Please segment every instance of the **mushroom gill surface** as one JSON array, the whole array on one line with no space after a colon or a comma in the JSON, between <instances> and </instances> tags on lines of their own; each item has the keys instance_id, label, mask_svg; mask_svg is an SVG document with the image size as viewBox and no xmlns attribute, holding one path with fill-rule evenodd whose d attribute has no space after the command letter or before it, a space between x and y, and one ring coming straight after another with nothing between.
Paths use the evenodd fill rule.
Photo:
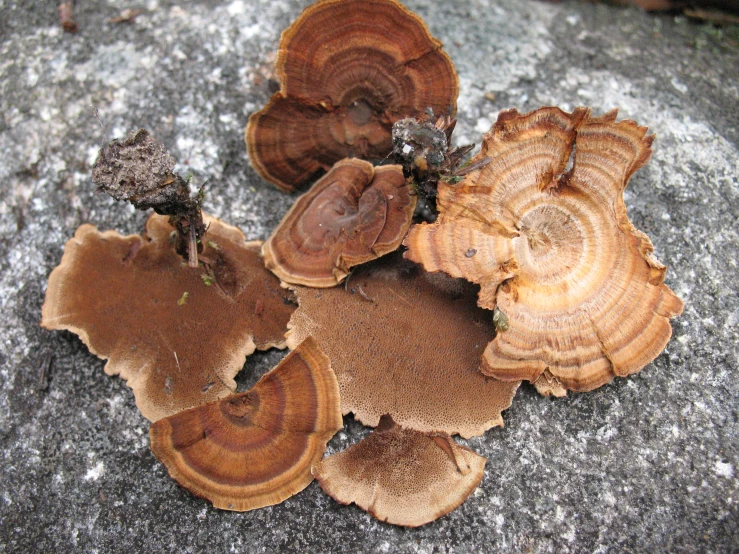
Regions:
<instances>
[{"instance_id":1,"label":"mushroom gill surface","mask_svg":"<svg viewBox=\"0 0 739 554\"><path fill-rule=\"evenodd\" d=\"M504 382L484 375L479 371L481 353L495 334L490 313L475 306L476 287L460 279L426 273L417 265L402 259L400 253L393 253L380 259L357 268L343 287L318 290L294 285L299 305L290 322L287 343L291 347L311 335L330 358L339 383L343 414L351 412L365 425L376 427L382 414L389 414L401 425L424 432L438 431L470 437L483 434L488 428L504 424L500 413L510 405L520 382Z\"/></svg>"},{"instance_id":2,"label":"mushroom gill surface","mask_svg":"<svg viewBox=\"0 0 739 554\"><path fill-rule=\"evenodd\" d=\"M293 307L290 293L281 288L278 279L264 268L260 255L261 242L246 242L241 231L213 218L205 218L208 229L203 238L202 266L190 268L176 252L170 238L174 230L164 216L152 215L147 222L144 235L123 236L114 231L99 232L93 225L83 224L68 242L60 265L51 272L40 324L47 329L68 330L78 335L94 355L108 360L104 370L110 375L120 375L133 390L137 405L145 417L152 421L230 394L237 387L233 377L243 368L245 357L255 350L285 346L284 333Z\"/></svg>"},{"instance_id":3,"label":"mushroom gill surface","mask_svg":"<svg viewBox=\"0 0 739 554\"><path fill-rule=\"evenodd\" d=\"M616 110L600 117L592 117L589 109L579 108L570 114L555 108L543 108L524 115L514 110L504 111L484 140L479 157L491 157L490 164L469 174L459 185L439 184L439 217L436 222L412 227L405 241L408 258L423 264L428 271L441 271L480 284L479 305L505 313L508 328L498 333L485 349L482 371L505 380L528 379L546 394L564 395L565 390L586 391L642 369L662 351L671 336L670 318L682 313L683 303L664 283L665 267L654 258L652 242L629 221L622 194L631 175L649 160L654 136L631 120L616 122Z\"/></svg>"},{"instance_id":4,"label":"mushroom gill surface","mask_svg":"<svg viewBox=\"0 0 739 554\"><path fill-rule=\"evenodd\" d=\"M419 117L429 107L436 113L455 113L459 84L451 59L441 49L441 43L432 37L422 19L395 0L322 0L308 7L282 35L276 65L282 88L264 108L250 117L245 136L250 161L260 175L284 191L302 189L316 176L342 158L383 159L392 151L391 127L394 122L404 117Z\"/></svg>"},{"instance_id":5,"label":"mushroom gill surface","mask_svg":"<svg viewBox=\"0 0 739 554\"><path fill-rule=\"evenodd\" d=\"M320 460L328 441L343 425L339 405L338 387L328 359L311 339L307 339L267 374L250 391L233 395L218 401L184 411L155 422L150 429L151 450L179 484L197 496L207 499L217 508L239 511L245 511L279 503L302 490L312 481L311 466Z\"/></svg>"},{"instance_id":6,"label":"mushroom gill surface","mask_svg":"<svg viewBox=\"0 0 739 554\"><path fill-rule=\"evenodd\" d=\"M344 451L325 458L313 467L312 472L325 492L342 504L354 503L380 520L397 525L415 527L428 523L450 512L463 503L479 484L483 476L486 459L467 448L460 446L448 435L440 433L423 433L398 426L389 415L383 417L379 425L368 437Z\"/></svg>"},{"instance_id":7,"label":"mushroom gill surface","mask_svg":"<svg viewBox=\"0 0 739 554\"><path fill-rule=\"evenodd\" d=\"M411 195L400 166L392 165L374 168L371 163L356 159L346 159L336 163L330 171L297 200L262 247L265 265L284 282L314 287L331 287L341 282L353 266L373 260L398 248L410 226L417 198Z\"/></svg>"}]
</instances>

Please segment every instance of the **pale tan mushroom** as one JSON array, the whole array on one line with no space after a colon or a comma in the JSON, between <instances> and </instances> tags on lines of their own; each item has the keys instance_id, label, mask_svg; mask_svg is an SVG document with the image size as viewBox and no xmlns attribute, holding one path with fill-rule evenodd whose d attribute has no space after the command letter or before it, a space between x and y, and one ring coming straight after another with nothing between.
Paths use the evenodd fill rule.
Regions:
<instances>
[{"instance_id":1,"label":"pale tan mushroom","mask_svg":"<svg viewBox=\"0 0 739 554\"><path fill-rule=\"evenodd\" d=\"M479 372L481 353L494 334L493 323L489 313L475 306L476 288L465 281L423 272L420 267L402 259L400 253L394 253L356 269L344 287L320 290L294 286L299 305L289 324L288 346L292 347L308 336L313 336L331 360L341 391L343 414L351 412L366 425L376 426L382 414L389 414L401 425L421 431L441 431L466 437L480 435L493 426L504 424L500 413L509 407L519 382L502 382Z\"/></svg>"},{"instance_id":2,"label":"pale tan mushroom","mask_svg":"<svg viewBox=\"0 0 739 554\"><path fill-rule=\"evenodd\" d=\"M416 527L430 522L450 512L463 503L479 484L483 476L486 459L467 448L458 445L449 435L418 432L396 425L390 416L384 416L377 428L366 439L344 451L325 458L313 468L312 472L325 492L342 504L354 503L380 520L397 525Z\"/></svg>"},{"instance_id":3,"label":"pale tan mushroom","mask_svg":"<svg viewBox=\"0 0 739 554\"><path fill-rule=\"evenodd\" d=\"M405 242L408 247L407 257L423 264L426 269L465 278L481 285L479 305L503 313L507 329L499 332L483 353L483 372L507 380L528 379L546 394L563 394L564 389L586 392L612 380L614 376L625 376L639 371L663 350L671 334L670 318L680 314L684 305L663 282L666 268L652 256L653 247L647 236L636 230L628 219L622 193L631 175L648 161L654 136L646 136L647 129L627 120L616 123L616 110L595 118L583 107L569 114L555 108L544 108L523 115L514 110L503 112L484 141L479 157L490 157L492 161L457 185L439 184L438 222L412 227Z\"/></svg>"},{"instance_id":4,"label":"pale tan mushroom","mask_svg":"<svg viewBox=\"0 0 739 554\"><path fill-rule=\"evenodd\" d=\"M353 266L370 261L397 249L410 226L416 200L405 180L402 169L396 165L373 167L371 163L356 158L338 161L331 170L294 203L262 248L265 265L284 282L315 287L330 287L342 282Z\"/></svg>"},{"instance_id":5,"label":"pale tan mushroom","mask_svg":"<svg viewBox=\"0 0 739 554\"><path fill-rule=\"evenodd\" d=\"M338 387L328 359L312 339L307 339L258 382L250 391L238 394L161 419L152 425L150 432L152 451L179 484L194 494L210 501L218 508L239 511L245 511L279 503L302 490L312 481L311 466L319 461L329 440L343 425L339 405Z\"/></svg>"},{"instance_id":6,"label":"pale tan mushroom","mask_svg":"<svg viewBox=\"0 0 739 554\"><path fill-rule=\"evenodd\" d=\"M264 268L260 255L261 242L246 242L241 231L212 218L204 218L209 230L204 235L199 267L192 268L177 254L170 238L174 231L165 216L154 215L148 220L145 235L123 236L114 231L99 232L93 225L82 225L66 245L61 264L51 273L40 325L48 329L69 330L78 335L94 355L108 360L104 370L110 375L120 375L134 391L137 404L143 415L152 421L230 394L237 387L233 377L242 369L246 357L256 349L284 348L286 324L294 308L290 293L281 288L278 280Z\"/></svg>"}]
</instances>

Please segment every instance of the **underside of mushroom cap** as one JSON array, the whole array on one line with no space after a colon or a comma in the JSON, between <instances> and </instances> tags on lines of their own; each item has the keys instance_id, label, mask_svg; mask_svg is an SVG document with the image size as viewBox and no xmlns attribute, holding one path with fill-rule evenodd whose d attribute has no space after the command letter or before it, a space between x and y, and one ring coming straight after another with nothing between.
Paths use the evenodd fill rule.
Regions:
<instances>
[{"instance_id":1,"label":"underside of mushroom cap","mask_svg":"<svg viewBox=\"0 0 739 554\"><path fill-rule=\"evenodd\" d=\"M450 512L463 503L479 484L483 476L486 459L467 448L458 445L449 435L418 432L396 425L389 416L383 416L379 426L366 439L344 451L325 458L312 469L313 473L325 492L342 504L354 503L380 520L397 525L416 527L430 522Z\"/></svg>"},{"instance_id":2,"label":"underside of mushroom cap","mask_svg":"<svg viewBox=\"0 0 739 554\"><path fill-rule=\"evenodd\" d=\"M306 193L297 200L262 247L265 266L285 282L315 287L331 287L341 282L353 266L370 261L398 248L411 222L416 201L407 184L400 166L392 165L374 168L369 162L356 159L346 159L339 162Z\"/></svg>"},{"instance_id":3,"label":"underside of mushroom cap","mask_svg":"<svg viewBox=\"0 0 739 554\"><path fill-rule=\"evenodd\" d=\"M283 86L265 108L251 116L246 131L246 140L250 161L260 175L285 191L303 188L308 182L342 158L382 159L392 151L391 128L393 123L404 117L418 117L429 107L436 113L455 113L459 85L451 60L441 49L441 43L432 37L423 21L395 0L323 0L311 5L282 35L276 68Z\"/></svg>"},{"instance_id":4,"label":"underside of mushroom cap","mask_svg":"<svg viewBox=\"0 0 739 554\"><path fill-rule=\"evenodd\" d=\"M495 333L490 313L475 306L477 288L469 283L440 274L425 273L415 264L402 260L401 253L393 253L376 261L357 268L344 287L317 290L298 286L293 287L300 305L289 322L288 346L292 347L308 336L313 336L331 360L341 391L343 414L351 412L366 425L376 426L383 414L390 414L400 425L422 431L441 431L466 437L480 435L493 426L504 424L500 413L509 407L519 383L501 381L483 375L479 370L481 353Z\"/></svg>"},{"instance_id":5,"label":"underside of mushroom cap","mask_svg":"<svg viewBox=\"0 0 739 554\"><path fill-rule=\"evenodd\" d=\"M164 216L153 215L148 219L144 235L123 236L113 231L100 232L91 225L82 225L66 245L61 264L52 272L42 312L42 326L51 329L72 331L80 337L93 354L108 360L104 370L110 375L120 375L134 391L137 404L143 415L152 421L230 394L236 387L234 377L243 367L245 357L256 349L283 348L286 325L294 308L290 293L281 288L278 280L264 268L260 255L261 242L246 242L241 231L207 216L208 231L204 236L200 267L190 268L175 251L170 239L174 230Z\"/></svg>"},{"instance_id":6,"label":"underside of mushroom cap","mask_svg":"<svg viewBox=\"0 0 739 554\"><path fill-rule=\"evenodd\" d=\"M339 405L338 387L328 359L311 339L307 339L249 391L185 411L158 421L152 425L150 432L152 451L179 484L194 494L210 501L218 508L239 511L245 511L279 503L302 490L312 481L311 466L320 460L328 441L343 425Z\"/></svg>"},{"instance_id":7,"label":"underside of mushroom cap","mask_svg":"<svg viewBox=\"0 0 739 554\"><path fill-rule=\"evenodd\" d=\"M539 389L558 395L564 390L589 391L613 379L639 371L660 353L671 336L669 318L681 313L683 304L663 282L665 267L653 258L650 239L633 227L626 214L622 193L631 175L648 161L654 136L646 136L647 129L629 120L616 122L616 111L594 118L587 109L578 108L570 115L556 108L545 108L523 115L514 110L503 112L485 139L479 157L490 157L492 161L457 185L439 184L439 219L433 224L412 227L405 242L408 247L407 257L423 264L428 271L442 271L481 284L479 305L505 313L508 325L485 349L482 371L502 379L525 379L535 382L547 371L547 385L541 380Z\"/></svg>"}]
</instances>

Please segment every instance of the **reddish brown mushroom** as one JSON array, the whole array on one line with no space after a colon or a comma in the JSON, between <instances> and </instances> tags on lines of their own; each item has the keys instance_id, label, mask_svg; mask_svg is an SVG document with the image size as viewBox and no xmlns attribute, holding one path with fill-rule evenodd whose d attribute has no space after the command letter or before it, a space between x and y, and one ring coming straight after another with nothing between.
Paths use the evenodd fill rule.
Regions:
<instances>
[{"instance_id":1,"label":"reddish brown mushroom","mask_svg":"<svg viewBox=\"0 0 739 554\"><path fill-rule=\"evenodd\" d=\"M325 492L342 504L354 503L380 520L397 525L416 527L430 522L452 511L462 503L479 484L483 476L486 459L467 448L458 445L449 435L418 432L396 425L390 416L384 416L378 426L369 437L340 453L327 457L313 467L312 472Z\"/></svg>"},{"instance_id":2,"label":"reddish brown mushroom","mask_svg":"<svg viewBox=\"0 0 739 554\"><path fill-rule=\"evenodd\" d=\"M356 159L346 159L339 162L306 193L297 200L262 248L265 265L282 280L288 283L317 287L331 287L342 281L353 266L373 260L398 248L410 225L417 197L411 195L400 166L392 165L374 168L371 163Z\"/></svg>"},{"instance_id":3,"label":"reddish brown mushroom","mask_svg":"<svg viewBox=\"0 0 739 554\"><path fill-rule=\"evenodd\" d=\"M382 414L389 414L401 425L421 431L441 431L466 437L480 435L493 426L503 424L501 411L509 407L519 383L503 382L483 375L479 370L481 353L495 333L489 313L475 306L476 288L465 281L426 273L418 266L402 259L399 253L389 255L357 269L344 287L318 290L294 286L299 305L289 324L288 345L292 347L308 336L313 336L331 360L341 391L343 414L351 412L366 425L376 426Z\"/></svg>"},{"instance_id":4,"label":"reddish brown mushroom","mask_svg":"<svg viewBox=\"0 0 739 554\"><path fill-rule=\"evenodd\" d=\"M158 421L150 428L151 450L177 482L195 495L211 501L216 508L244 511L279 503L304 489L312 480L310 469L322 456L328 441L342 426L338 387L328 359L311 339L307 339L249 391L185 411Z\"/></svg>"},{"instance_id":5,"label":"reddish brown mushroom","mask_svg":"<svg viewBox=\"0 0 739 554\"><path fill-rule=\"evenodd\" d=\"M113 231L100 232L91 225L82 225L67 244L61 263L51 274L42 313L42 326L48 329L63 329L75 332L95 355L108 360L104 370L111 375L120 375L134 391L137 404L143 415L153 421L181 410L223 397L235 390L234 377L242 368L246 356L256 348L285 347L284 334L293 307L290 293L281 288L277 279L264 268L260 255L261 242L246 242L240 231L215 219L205 217L209 228L203 239L200 267L190 268L177 253L169 240L174 230L164 216L154 215L148 220L145 235L122 236Z\"/></svg>"},{"instance_id":6,"label":"reddish brown mushroom","mask_svg":"<svg viewBox=\"0 0 739 554\"><path fill-rule=\"evenodd\" d=\"M391 124L404 117L418 117L429 107L436 113L454 112L459 88L457 77L450 59L441 49L441 43L432 37L423 21L396 0L322 0L312 5L282 34L276 66L282 89L275 94L265 108L251 116L246 131L246 142L251 163L261 176L286 192L303 188L321 172L327 170L338 160L349 157L384 159L392 149Z\"/></svg>"},{"instance_id":7,"label":"reddish brown mushroom","mask_svg":"<svg viewBox=\"0 0 739 554\"><path fill-rule=\"evenodd\" d=\"M638 372L661 352L671 336L670 318L680 314L684 304L664 283L665 267L652 256L653 248L647 236L635 229L627 216L622 193L631 175L650 159L653 136L646 136L647 129L629 120L616 122L616 110L601 117L592 117L588 109L578 108L571 115L556 108L545 108L523 115L514 110L502 112L490 133L485 136L479 157L491 157L490 163L457 185L439 184L439 219L434 224L413 226L406 240L408 258L423 264L426 269L465 278L481 285L479 305L492 310L503 324L483 355L483 372L507 380L526 379L536 383L541 393L562 395L567 390L588 391L619 377Z\"/></svg>"}]
</instances>

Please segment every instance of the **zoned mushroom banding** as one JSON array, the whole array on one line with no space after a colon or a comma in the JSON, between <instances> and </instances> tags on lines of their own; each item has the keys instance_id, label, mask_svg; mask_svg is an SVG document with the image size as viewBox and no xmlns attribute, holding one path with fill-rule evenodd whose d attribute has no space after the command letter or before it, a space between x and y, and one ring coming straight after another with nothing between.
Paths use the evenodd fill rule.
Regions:
<instances>
[{"instance_id":1,"label":"zoned mushroom banding","mask_svg":"<svg viewBox=\"0 0 739 554\"><path fill-rule=\"evenodd\" d=\"M61 264L51 273L40 325L48 329L67 330L77 333L93 354L108 360L104 370L110 375L120 375L134 391L137 404L143 415L152 421L230 394L236 387L234 377L243 367L245 357L257 348L285 347L284 332L294 306L289 292L281 288L278 280L264 268L260 255L261 242L246 242L241 231L212 218L205 219L209 227L203 238L202 267L190 268L175 251L170 239L173 230L165 216L152 215L147 222L145 235L123 236L113 231L100 232L91 225L82 225L66 245Z\"/></svg>"},{"instance_id":2,"label":"zoned mushroom banding","mask_svg":"<svg viewBox=\"0 0 739 554\"><path fill-rule=\"evenodd\" d=\"M373 168L369 162L356 159L341 160L306 193L297 200L262 248L265 266L287 283L318 287L331 287L342 281L353 266L370 261L398 248L410 225L417 197L411 195L400 166L392 165Z\"/></svg>"},{"instance_id":3,"label":"zoned mushroom banding","mask_svg":"<svg viewBox=\"0 0 739 554\"><path fill-rule=\"evenodd\" d=\"M680 314L684 305L664 283L665 267L652 257L653 245L628 219L622 193L631 175L650 159L653 136L646 136L647 129L629 120L616 122L616 110L601 117L592 117L588 109L580 108L569 114L555 108L545 108L523 115L514 110L504 111L485 138L479 156L493 160L457 185L439 184L439 218L436 223L412 227L404 243L409 247L406 257L423 264L428 271L442 271L481 284L479 306L499 309L508 317L508 330L498 333L483 354L483 372L504 379L525 379L539 383L543 392L563 395L564 390L587 391L642 369L663 350L671 334L669 318Z\"/></svg>"},{"instance_id":4,"label":"zoned mushroom banding","mask_svg":"<svg viewBox=\"0 0 739 554\"><path fill-rule=\"evenodd\" d=\"M279 503L302 490L312 481L311 466L320 460L328 441L343 425L339 405L338 387L328 359L311 339L307 339L249 391L185 411L158 421L150 429L151 449L176 481L195 495L210 500L217 508L245 511Z\"/></svg>"},{"instance_id":5,"label":"zoned mushroom banding","mask_svg":"<svg viewBox=\"0 0 739 554\"><path fill-rule=\"evenodd\" d=\"M449 435L417 432L397 426L389 416L383 416L379 426L365 439L344 451L325 458L312 469L313 473L325 492L342 504L355 503L378 519L392 524L413 527L426 524L452 511L462 503L479 484L483 476L486 459L467 448L458 445Z\"/></svg>"},{"instance_id":6,"label":"zoned mushroom banding","mask_svg":"<svg viewBox=\"0 0 739 554\"><path fill-rule=\"evenodd\" d=\"M319 290L297 286L293 287L300 304L290 321L287 339L290 348L309 336L313 336L331 360L341 391L343 414L353 412L362 423L375 427L383 414L389 414L401 425L421 431L440 431L469 437L482 434L491 427L504 424L500 413L509 407L520 382L504 382L485 376L479 371L481 354L494 333L491 314L475 305L477 288L466 281L427 273L415 264L402 260L400 253L394 253L356 269L345 286Z\"/></svg>"},{"instance_id":7,"label":"zoned mushroom banding","mask_svg":"<svg viewBox=\"0 0 739 554\"><path fill-rule=\"evenodd\" d=\"M394 122L404 117L419 117L429 107L436 113L454 112L459 89L458 80L450 59L441 49L441 43L432 37L422 19L394 0L323 0L312 5L282 34L276 67L282 86L264 108L250 117L246 132L246 141L251 163L260 175L286 192L303 188L316 176L342 158L354 157L383 159L392 151L391 127Z\"/></svg>"}]
</instances>

